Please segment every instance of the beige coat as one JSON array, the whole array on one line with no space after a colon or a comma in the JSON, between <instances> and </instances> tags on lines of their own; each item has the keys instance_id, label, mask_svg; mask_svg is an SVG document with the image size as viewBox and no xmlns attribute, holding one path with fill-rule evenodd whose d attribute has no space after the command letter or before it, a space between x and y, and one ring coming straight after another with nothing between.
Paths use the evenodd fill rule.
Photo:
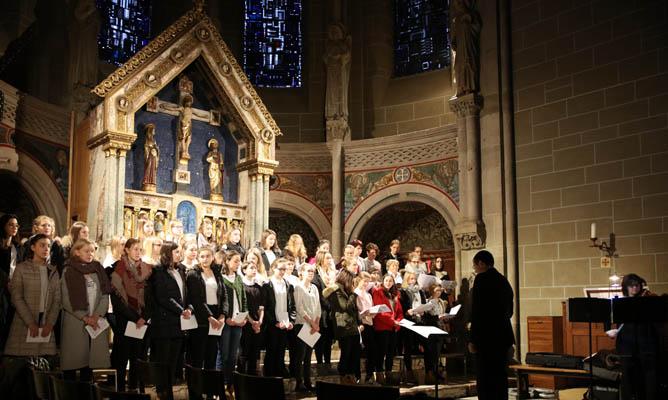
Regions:
<instances>
[{"instance_id":1,"label":"beige coat","mask_svg":"<svg viewBox=\"0 0 668 400\"><path fill-rule=\"evenodd\" d=\"M106 368L110 366L109 347L109 328L92 341L85 328L85 324L81 319L87 315L87 311L79 310L73 310L71 305L65 277L69 269L65 267L61 281L62 302L63 307L61 341L61 370L79 369L84 367L97 368ZM109 295L103 295L98 289L93 314L103 318L108 310L109 302ZM99 289L100 285L97 274L90 274L91 278L95 281Z\"/></svg>"},{"instance_id":2,"label":"beige coat","mask_svg":"<svg viewBox=\"0 0 668 400\"><path fill-rule=\"evenodd\" d=\"M16 311L12 322L8 339L5 348L5 355L22 356L55 355L57 351L53 332L48 343L27 343L26 339L28 331L28 325L32 323L38 324L41 292L41 283L40 270L43 266L31 260L27 260L17 265L10 284L11 299ZM48 265L48 284L45 302L44 322L52 325L56 323L61 306L61 293L58 273L53 265Z\"/></svg>"}]
</instances>

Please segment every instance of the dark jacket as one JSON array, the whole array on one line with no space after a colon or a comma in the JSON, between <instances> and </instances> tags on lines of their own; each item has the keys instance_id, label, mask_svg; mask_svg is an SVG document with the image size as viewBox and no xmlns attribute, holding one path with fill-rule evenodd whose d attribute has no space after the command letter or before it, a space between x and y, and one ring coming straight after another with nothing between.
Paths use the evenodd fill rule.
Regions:
<instances>
[{"instance_id":1,"label":"dark jacket","mask_svg":"<svg viewBox=\"0 0 668 400\"><path fill-rule=\"evenodd\" d=\"M349 294L338 284L325 289L324 295L329 302L331 309L334 326L334 337L337 339L355 335L359 335L358 327L362 324L357 307L356 300L357 296L354 292Z\"/></svg>"},{"instance_id":2,"label":"dark jacket","mask_svg":"<svg viewBox=\"0 0 668 400\"><path fill-rule=\"evenodd\" d=\"M264 291L263 286L256 282L249 286L245 281L244 283L244 290L246 294L246 298L247 302L249 315L253 320L258 321L260 312L260 307L265 307L265 295Z\"/></svg>"},{"instance_id":3,"label":"dark jacket","mask_svg":"<svg viewBox=\"0 0 668 400\"><path fill-rule=\"evenodd\" d=\"M10 271L11 257L11 251L13 247L16 251L16 265L18 265L20 261L21 255L21 250L18 245L12 242L10 246L6 247L0 246L0 269L8 275L9 275Z\"/></svg>"},{"instance_id":4,"label":"dark jacket","mask_svg":"<svg viewBox=\"0 0 668 400\"><path fill-rule=\"evenodd\" d=\"M240 288L240 292L235 294L235 289L227 283L225 278L221 276L222 277L221 281L225 292L225 296L227 300L222 309L223 314L228 318L232 318L233 316L234 299L233 296L237 296L239 303L239 312L244 312L248 311L247 301L243 283L241 275L235 274L235 283L238 283Z\"/></svg>"},{"instance_id":5,"label":"dark jacket","mask_svg":"<svg viewBox=\"0 0 668 400\"><path fill-rule=\"evenodd\" d=\"M146 313L145 315L146 305L141 313L138 312L127 304L112 284L112 291L110 294L110 298L112 305L114 318L114 322L113 326L115 335L123 335L128 321L136 323L141 318L148 320ZM112 280L112 274L115 272L120 260L114 263L111 268L106 268L105 270L110 280ZM150 285L150 276L146 282L146 287Z\"/></svg>"},{"instance_id":6,"label":"dark jacket","mask_svg":"<svg viewBox=\"0 0 668 400\"><path fill-rule=\"evenodd\" d=\"M323 292L326 287L323 280L319 273L317 267L312 282L318 289L320 301L321 311L320 328L327 328L331 323L331 310L329 302L324 298Z\"/></svg>"},{"instance_id":7,"label":"dark jacket","mask_svg":"<svg viewBox=\"0 0 668 400\"><path fill-rule=\"evenodd\" d=\"M154 301L154 310L152 311L151 324L152 337L159 338L178 338L183 336L180 325L180 317L184 309L189 308L192 312L193 308L182 297L177 282L168 271L166 267L161 265L154 268L150 281L151 290ZM185 298L188 298L185 272L180 264L178 270L184 283Z\"/></svg>"},{"instance_id":8,"label":"dark jacket","mask_svg":"<svg viewBox=\"0 0 668 400\"><path fill-rule=\"evenodd\" d=\"M278 322L276 318L276 300L273 283L270 278L263 286L264 292L265 305L264 324L267 326L273 326ZM294 287L291 285L284 279L287 291L287 309L290 322L294 324L296 317L296 309L294 297Z\"/></svg>"},{"instance_id":9,"label":"dark jacket","mask_svg":"<svg viewBox=\"0 0 668 400\"><path fill-rule=\"evenodd\" d=\"M407 311L413 308L413 301L410 294L407 290L402 288L400 291L400 301L403 312L403 318L411 321L417 323L423 322L423 318L415 315L409 315ZM425 304L427 299L423 290L419 290L420 300L421 298L421 304Z\"/></svg>"},{"instance_id":10,"label":"dark jacket","mask_svg":"<svg viewBox=\"0 0 668 400\"><path fill-rule=\"evenodd\" d=\"M235 251L240 254L242 262L245 259L246 251L245 249L240 243L234 244L230 242L225 243L222 248L227 252L230 251Z\"/></svg>"},{"instance_id":11,"label":"dark jacket","mask_svg":"<svg viewBox=\"0 0 668 400\"><path fill-rule=\"evenodd\" d=\"M403 269L405 265L404 261L403 260L398 253L395 255L390 254L389 252L384 255L383 255L381 263L381 271L383 276L387 273L387 269L386 262L389 260L397 260L399 263L399 270Z\"/></svg>"},{"instance_id":12,"label":"dark jacket","mask_svg":"<svg viewBox=\"0 0 668 400\"><path fill-rule=\"evenodd\" d=\"M492 266L486 271L476 275L471 293L472 310L471 315L471 341L479 351L505 351L515 342L510 320L513 314L513 291L507 279Z\"/></svg>"},{"instance_id":13,"label":"dark jacket","mask_svg":"<svg viewBox=\"0 0 668 400\"><path fill-rule=\"evenodd\" d=\"M264 249L260 247L257 248L260 250L263 263L264 266L268 273L269 273L271 266L271 264L270 264L267 256ZM280 249L273 249L275 256L276 254L276 259L280 258L282 257L282 253Z\"/></svg>"},{"instance_id":14,"label":"dark jacket","mask_svg":"<svg viewBox=\"0 0 668 400\"><path fill-rule=\"evenodd\" d=\"M189 270L186 275L186 284L188 296L188 302L194 307L194 313L200 327L205 327L209 325L208 318L212 316L217 319L221 316L219 315L212 315L207 308L206 289L202 268L197 264L193 269ZM223 279L218 269L212 268L213 275L218 285L217 296L218 305L223 314L227 308L227 301L226 292L224 289Z\"/></svg>"}]
</instances>

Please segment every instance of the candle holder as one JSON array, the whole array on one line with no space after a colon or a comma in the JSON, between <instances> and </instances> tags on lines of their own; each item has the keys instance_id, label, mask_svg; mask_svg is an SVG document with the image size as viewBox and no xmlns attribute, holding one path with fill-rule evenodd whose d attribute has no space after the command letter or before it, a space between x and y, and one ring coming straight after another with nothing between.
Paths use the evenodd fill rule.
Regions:
<instances>
[{"instance_id":1,"label":"candle holder","mask_svg":"<svg viewBox=\"0 0 668 400\"><path fill-rule=\"evenodd\" d=\"M615 234L610 232L609 244L604 241L599 242L598 238L593 237L589 239L593 242L589 247L597 248L601 251L607 254L608 258L617 258L618 256L616 247L615 242Z\"/></svg>"}]
</instances>

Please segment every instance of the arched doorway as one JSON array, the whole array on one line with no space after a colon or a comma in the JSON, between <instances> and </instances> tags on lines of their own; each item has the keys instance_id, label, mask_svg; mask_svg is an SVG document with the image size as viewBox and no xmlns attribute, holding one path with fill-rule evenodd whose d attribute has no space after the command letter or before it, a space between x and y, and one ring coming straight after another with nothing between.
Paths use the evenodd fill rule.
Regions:
<instances>
[{"instance_id":1,"label":"arched doorway","mask_svg":"<svg viewBox=\"0 0 668 400\"><path fill-rule=\"evenodd\" d=\"M15 174L7 172L0 172L0 185L3 189L3 193L0 197L0 214L15 214L18 218L20 226L19 236L26 237L31 234L32 221L39 213L32 198L23 186Z\"/></svg>"},{"instance_id":2,"label":"arched doorway","mask_svg":"<svg viewBox=\"0 0 668 400\"><path fill-rule=\"evenodd\" d=\"M281 247L285 247L291 234L298 234L302 237L308 253L309 257L314 256L319 240L314 231L306 221L300 217L292 213L283 210L270 208L269 213L269 228L275 231L277 235L278 242Z\"/></svg>"},{"instance_id":3,"label":"arched doorway","mask_svg":"<svg viewBox=\"0 0 668 400\"><path fill-rule=\"evenodd\" d=\"M390 205L375 213L361 229L359 239L365 243L372 242L377 244L380 248L382 253L386 252L392 240L397 239L401 241L401 254L404 258L413 250L414 246L419 245L423 247L423 256L433 260L437 257L441 257L451 278L455 278L455 248L451 230L443 216L435 209L424 203L412 201L407 201Z\"/></svg>"}]
</instances>

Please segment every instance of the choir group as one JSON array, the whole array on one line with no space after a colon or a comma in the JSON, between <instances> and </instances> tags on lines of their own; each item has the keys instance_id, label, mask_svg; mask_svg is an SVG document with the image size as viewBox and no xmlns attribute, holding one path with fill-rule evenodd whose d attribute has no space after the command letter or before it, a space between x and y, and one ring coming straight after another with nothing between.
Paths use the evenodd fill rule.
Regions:
<instances>
[{"instance_id":1,"label":"choir group","mask_svg":"<svg viewBox=\"0 0 668 400\"><path fill-rule=\"evenodd\" d=\"M382 257L378 245L355 240L345 246L341 260L333 259L328 240L321 240L311 259L299 234L291 235L284 249L279 245L275 231L265 229L255 247L247 249L240 244L241 232L237 227L229 230L222 246L203 235L210 227L203 226L198 236L158 235L150 229L141 232L142 238L113 238L108 256L101 263L96 259L97 245L90 239L87 224L76 221L63 239L56 236L52 217L38 216L32 223L32 235L21 243L18 236L18 218L10 214L0 217L2 240L0 247L2 322L0 338L5 358L42 357L64 372L65 379L92 380L92 369L112 367L117 370L119 390L137 388L136 360L143 359L165 363L177 379L183 375L183 366L223 370L229 397L233 397L232 376L234 371L271 376L294 377L297 391L312 391L311 362L313 351L323 371L330 367L333 342L339 343L338 373L344 383L362 382L384 384L396 354L403 354L405 367L411 377L411 356L422 350L428 378L433 379L440 341L427 340L404 325L445 327L449 319L448 293L444 293L443 282L449 280L441 259L424 260L419 246L404 259L400 254L400 241L394 240ZM284 363L286 350L289 356L288 366Z\"/></svg>"}]
</instances>

